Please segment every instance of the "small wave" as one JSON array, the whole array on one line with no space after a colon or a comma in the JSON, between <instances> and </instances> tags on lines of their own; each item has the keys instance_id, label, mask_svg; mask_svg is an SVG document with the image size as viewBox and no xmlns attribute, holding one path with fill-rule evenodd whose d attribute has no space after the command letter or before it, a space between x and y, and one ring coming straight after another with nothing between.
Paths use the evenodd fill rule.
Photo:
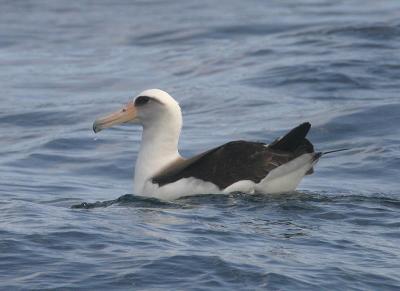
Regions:
<instances>
[{"instance_id":1,"label":"small wave","mask_svg":"<svg viewBox=\"0 0 400 291\"><path fill-rule=\"evenodd\" d=\"M269 69L263 73L259 73L257 77L250 77L241 81L245 84L262 88L295 86L298 85L308 85L312 86L316 89L324 92L328 91L332 92L342 89L369 89L369 82L365 78L355 77L345 73L335 72L328 72L321 69L317 63L312 65L297 65L281 66Z\"/></svg>"},{"instance_id":2,"label":"small wave","mask_svg":"<svg viewBox=\"0 0 400 291\"><path fill-rule=\"evenodd\" d=\"M400 36L400 26L395 24L385 23L375 23L377 24L357 25L348 25L332 27L332 26L317 28L319 29L313 29L307 28L301 31L296 32L285 35L287 37L296 37L294 38L305 37L340 36L361 38L371 40L389 40L394 39Z\"/></svg>"},{"instance_id":3,"label":"small wave","mask_svg":"<svg viewBox=\"0 0 400 291\"><path fill-rule=\"evenodd\" d=\"M167 289L171 286L179 286L184 289L190 289L192 285L189 281L182 280L177 274L185 274L185 277L189 277L196 282L202 282L203 285L208 286L212 289L223 287L230 290L234 289L249 288L247 286L282 287L282 282L286 282L287 286L295 286L304 288L314 286L305 281L286 275L272 272L268 272L254 264L243 262L233 262L226 259L222 256L210 255L194 255L179 255L165 256L143 265L133 272L123 275L119 280L123 282L135 282L135 288L156 288ZM157 279L161 277L165 279L162 281Z\"/></svg>"},{"instance_id":4,"label":"small wave","mask_svg":"<svg viewBox=\"0 0 400 291\"><path fill-rule=\"evenodd\" d=\"M150 207L148 208L156 207L160 207L162 206L167 207L175 204L163 201L156 198L150 198L141 196L137 196L132 194L125 194L116 199L112 200L103 201L99 201L92 203L85 202L77 204L71 206L72 209L86 209L101 208L108 207L114 205L121 205L133 207Z\"/></svg>"},{"instance_id":5,"label":"small wave","mask_svg":"<svg viewBox=\"0 0 400 291\"><path fill-rule=\"evenodd\" d=\"M211 204L219 208L234 207L245 207L262 206L274 204L279 204L285 207L301 209L310 209L305 203L309 202L324 203L346 203L365 202L386 205L391 207L400 208L400 200L380 194L377 194L369 196L346 193L337 194L325 192L293 191L295 192L276 194L247 194L238 192L229 194L202 194L182 197L173 201L165 201L150 197L139 196L131 194L125 194L116 199L103 201L97 201L92 203L88 202L83 202L79 204L72 205L71 208L76 209L87 209L107 207L114 205L133 207L146 207L150 208L159 207L189 208L195 206Z\"/></svg>"},{"instance_id":6,"label":"small wave","mask_svg":"<svg viewBox=\"0 0 400 291\"><path fill-rule=\"evenodd\" d=\"M400 26L394 26L386 24L375 24L373 25L348 26L346 26L337 28L329 29L324 32L327 35L338 35L356 37L369 39L382 40L388 40L396 38L400 36Z\"/></svg>"},{"instance_id":7,"label":"small wave","mask_svg":"<svg viewBox=\"0 0 400 291\"><path fill-rule=\"evenodd\" d=\"M8 124L17 126L22 127L33 127L31 128L41 127L56 126L62 124L73 124L77 123L76 112L70 111L59 111L55 112L47 111L36 111L34 112L29 112L14 114L10 114L0 117L0 124Z\"/></svg>"}]
</instances>

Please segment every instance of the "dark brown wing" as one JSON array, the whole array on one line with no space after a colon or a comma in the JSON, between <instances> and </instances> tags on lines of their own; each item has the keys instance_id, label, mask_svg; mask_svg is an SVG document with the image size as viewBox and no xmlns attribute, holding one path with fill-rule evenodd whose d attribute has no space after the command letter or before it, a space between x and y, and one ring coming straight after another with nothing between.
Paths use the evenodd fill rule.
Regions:
<instances>
[{"instance_id":1,"label":"dark brown wing","mask_svg":"<svg viewBox=\"0 0 400 291\"><path fill-rule=\"evenodd\" d=\"M250 180L256 183L260 182L269 172L279 166L288 162L303 153L313 151L311 143L304 138L308 131L307 126L303 124L294 129L282 138L276 141L269 146L263 143L242 141L233 141L213 149L187 160L184 160L164 170L151 180L161 186L174 182L180 179L192 177L213 183L221 189L225 188L240 180ZM293 149L288 145L294 141ZM299 130L303 132L303 137L299 134ZM290 137L295 135L296 139Z\"/></svg>"}]
</instances>

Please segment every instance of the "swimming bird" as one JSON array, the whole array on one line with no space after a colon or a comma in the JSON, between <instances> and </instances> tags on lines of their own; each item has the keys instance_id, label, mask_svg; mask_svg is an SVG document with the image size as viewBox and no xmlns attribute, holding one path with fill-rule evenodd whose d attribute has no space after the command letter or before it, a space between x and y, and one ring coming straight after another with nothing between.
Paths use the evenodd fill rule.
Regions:
<instances>
[{"instance_id":1,"label":"swimming bird","mask_svg":"<svg viewBox=\"0 0 400 291\"><path fill-rule=\"evenodd\" d=\"M175 199L184 196L203 194L230 193L235 192L271 194L294 191L304 176L313 173L313 167L321 156L322 152L315 152L312 144L306 137L311 125L308 121L294 128L287 134L269 144L264 143L239 140L229 142L189 158L183 158L178 152L178 143L182 125L182 116L181 109L177 101L166 92L158 89L151 89L144 91L118 111L95 121L93 127L95 134L103 129L122 123L136 123L142 125L143 129L139 153L136 162L134 178L134 193L143 196L154 197L165 200Z\"/></svg>"}]
</instances>

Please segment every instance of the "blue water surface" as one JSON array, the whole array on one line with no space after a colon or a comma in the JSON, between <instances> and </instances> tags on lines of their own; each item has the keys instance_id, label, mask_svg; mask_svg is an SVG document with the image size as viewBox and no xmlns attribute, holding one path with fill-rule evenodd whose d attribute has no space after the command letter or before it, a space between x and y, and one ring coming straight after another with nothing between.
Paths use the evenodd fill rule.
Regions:
<instances>
[{"instance_id":1,"label":"blue water surface","mask_svg":"<svg viewBox=\"0 0 400 291\"><path fill-rule=\"evenodd\" d=\"M36 289L149 290L400 290L400 81L400 2L367 0L331 1L324 0L178 1L4 1L0 3L0 288L4 290ZM139 147L141 128L133 126L120 126L95 135L90 128L95 118L118 109L138 93L146 88L160 88L169 92L180 102L185 117L180 146L183 156L189 156L231 140L242 139L269 142L301 122L310 121L313 125L309 136L319 151L348 147L352 150L327 156L319 162L313 175L305 178L297 192L278 195L208 195L189 197L169 202L142 198L132 193L134 163Z\"/></svg>"}]
</instances>

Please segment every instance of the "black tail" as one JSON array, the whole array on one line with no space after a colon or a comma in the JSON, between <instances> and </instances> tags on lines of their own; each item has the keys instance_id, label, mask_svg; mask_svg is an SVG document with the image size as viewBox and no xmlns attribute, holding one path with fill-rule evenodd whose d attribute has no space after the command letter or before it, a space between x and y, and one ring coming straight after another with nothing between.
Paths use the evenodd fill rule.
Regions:
<instances>
[{"instance_id":1,"label":"black tail","mask_svg":"<svg viewBox=\"0 0 400 291\"><path fill-rule=\"evenodd\" d=\"M293 152L298 151L299 147L304 147L305 152L313 152L314 150L313 145L305 138L311 128L311 124L309 122L305 122L291 130L291 131L281 138L273 142L269 147L273 149L285 151L289 151Z\"/></svg>"}]
</instances>

